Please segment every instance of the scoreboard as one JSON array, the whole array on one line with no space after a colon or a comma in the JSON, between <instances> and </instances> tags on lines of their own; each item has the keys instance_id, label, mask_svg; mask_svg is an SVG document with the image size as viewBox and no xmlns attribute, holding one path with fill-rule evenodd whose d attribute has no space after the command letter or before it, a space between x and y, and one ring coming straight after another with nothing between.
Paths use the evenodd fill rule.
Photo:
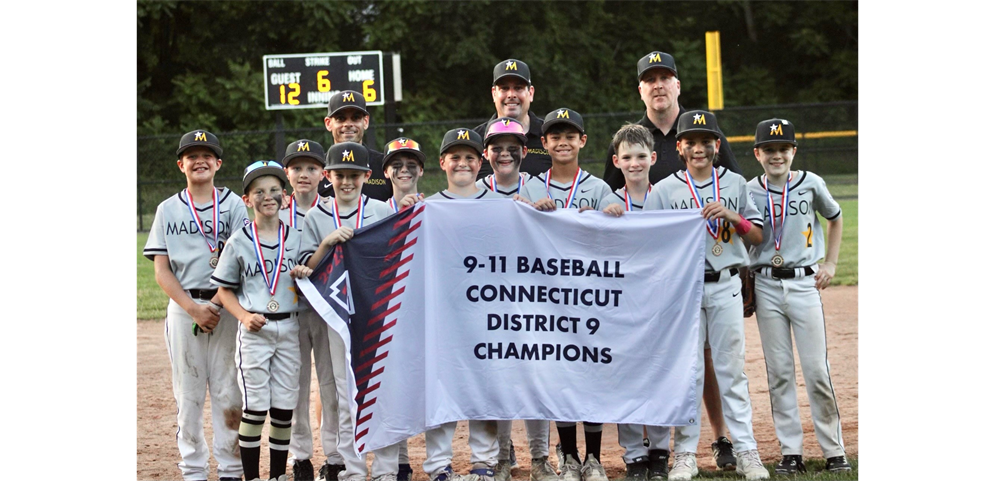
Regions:
<instances>
[{"instance_id":1,"label":"scoreboard","mask_svg":"<svg viewBox=\"0 0 995 481\"><path fill-rule=\"evenodd\" d=\"M384 105L384 72L382 51L351 52L264 55L265 106L267 110L283 110L309 108L326 108L331 96L343 90L352 90L362 93L368 106Z\"/></svg>"}]
</instances>

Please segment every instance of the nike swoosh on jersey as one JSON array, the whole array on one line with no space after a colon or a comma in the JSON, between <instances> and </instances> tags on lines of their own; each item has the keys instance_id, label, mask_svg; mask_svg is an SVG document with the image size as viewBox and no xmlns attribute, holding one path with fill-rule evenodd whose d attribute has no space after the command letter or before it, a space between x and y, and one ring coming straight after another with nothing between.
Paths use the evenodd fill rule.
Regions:
<instances>
[{"instance_id":1,"label":"nike swoosh on jersey","mask_svg":"<svg viewBox=\"0 0 995 481\"><path fill-rule=\"evenodd\" d=\"M592 188L588 188L590 189L582 190L581 189L580 193L583 194L588 192L594 189Z\"/></svg>"},{"instance_id":2,"label":"nike swoosh on jersey","mask_svg":"<svg viewBox=\"0 0 995 481\"><path fill-rule=\"evenodd\" d=\"M737 297L739 294L739 292L735 292L737 293L734 293L732 297Z\"/></svg>"},{"instance_id":3,"label":"nike swoosh on jersey","mask_svg":"<svg viewBox=\"0 0 995 481\"><path fill-rule=\"evenodd\" d=\"M798 195L803 195L809 192L808 190L802 190L798 192Z\"/></svg>"}]
</instances>

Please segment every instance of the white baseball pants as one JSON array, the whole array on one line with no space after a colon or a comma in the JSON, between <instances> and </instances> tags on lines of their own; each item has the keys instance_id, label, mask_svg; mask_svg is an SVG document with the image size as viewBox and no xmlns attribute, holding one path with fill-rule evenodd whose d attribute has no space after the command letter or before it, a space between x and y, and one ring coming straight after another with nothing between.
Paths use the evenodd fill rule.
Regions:
<instances>
[{"instance_id":1,"label":"white baseball pants","mask_svg":"<svg viewBox=\"0 0 995 481\"><path fill-rule=\"evenodd\" d=\"M300 333L299 337L301 354L300 393L293 419L290 451L293 461L311 459L314 451L310 419L310 396L312 349L314 353L314 365L319 386L319 392L322 405L320 434L321 446L328 464L345 464L337 449L339 429L338 404L335 381L329 349L327 324L313 309L309 307L299 312Z\"/></svg>"},{"instance_id":2,"label":"white baseball pants","mask_svg":"<svg viewBox=\"0 0 995 481\"><path fill-rule=\"evenodd\" d=\"M271 408L291 410L297 405L299 390L299 379L301 366L297 314L293 312L288 319L276 320L268 320L258 332L252 332L239 322L235 361L238 371L238 382L242 395L242 406L244 410L267 412Z\"/></svg>"},{"instance_id":3,"label":"white baseball pants","mask_svg":"<svg viewBox=\"0 0 995 481\"><path fill-rule=\"evenodd\" d=\"M481 421L469 420L469 446L471 450L470 464L483 463L492 468L496 466L499 449L497 435L497 421ZM423 465L424 471L431 476L432 473L451 464L453 455L452 443L457 424L456 422L450 422L426 431L426 460Z\"/></svg>"},{"instance_id":4,"label":"white baseball pants","mask_svg":"<svg viewBox=\"0 0 995 481\"><path fill-rule=\"evenodd\" d=\"M632 463L636 458L649 456L649 450L669 450L671 427L657 426L648 426L633 424L617 424L619 443L625 450L623 457L625 463ZM650 443L648 447L643 445L643 441L644 427Z\"/></svg>"},{"instance_id":5,"label":"white baseball pants","mask_svg":"<svg viewBox=\"0 0 995 481\"><path fill-rule=\"evenodd\" d=\"M538 458L548 456L549 434L550 429L548 420L524 420L530 452L532 458ZM512 429L512 421L504 420L506 421L497 421L499 447L498 460L510 460L511 435Z\"/></svg>"}]
</instances>

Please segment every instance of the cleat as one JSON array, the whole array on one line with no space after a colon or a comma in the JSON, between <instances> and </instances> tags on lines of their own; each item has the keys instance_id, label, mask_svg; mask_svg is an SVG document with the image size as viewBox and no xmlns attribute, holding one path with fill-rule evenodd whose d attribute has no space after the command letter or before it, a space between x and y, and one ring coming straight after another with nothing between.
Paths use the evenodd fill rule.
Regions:
<instances>
[{"instance_id":1,"label":"cleat","mask_svg":"<svg viewBox=\"0 0 995 481\"><path fill-rule=\"evenodd\" d=\"M728 471L736 469L737 461L733 451L733 446L729 439L721 435L716 441L711 444L713 457L717 465L718 469Z\"/></svg>"},{"instance_id":2,"label":"cleat","mask_svg":"<svg viewBox=\"0 0 995 481\"><path fill-rule=\"evenodd\" d=\"M762 464L758 451L755 449L750 450L737 453L737 464L736 471L738 475L745 476L748 481L752 481L764 479L768 479L770 475L766 468Z\"/></svg>"}]
</instances>

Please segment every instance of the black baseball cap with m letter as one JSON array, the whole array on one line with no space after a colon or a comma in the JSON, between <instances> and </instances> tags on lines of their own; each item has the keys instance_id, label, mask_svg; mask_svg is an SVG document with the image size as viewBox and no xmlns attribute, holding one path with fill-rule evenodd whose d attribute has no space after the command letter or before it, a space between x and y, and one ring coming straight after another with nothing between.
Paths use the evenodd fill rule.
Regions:
<instances>
[{"instance_id":1,"label":"black baseball cap with m letter","mask_svg":"<svg viewBox=\"0 0 995 481\"><path fill-rule=\"evenodd\" d=\"M523 79L531 86L531 80L529 67L525 62L515 59L508 59L495 65L493 72L493 80L492 84L496 84L499 79L508 76L514 76Z\"/></svg>"},{"instance_id":2,"label":"black baseball cap with m letter","mask_svg":"<svg viewBox=\"0 0 995 481\"><path fill-rule=\"evenodd\" d=\"M700 110L686 112L679 117L676 136L679 140L685 135L692 133L708 133L714 135L717 140L721 135L715 115L711 112Z\"/></svg>"},{"instance_id":3,"label":"black baseball cap with m letter","mask_svg":"<svg viewBox=\"0 0 995 481\"><path fill-rule=\"evenodd\" d=\"M483 151L482 139L478 133L471 129L465 128L458 128L450 130L445 134L440 147L440 156L445 154L446 151L455 146L464 145L472 148L480 155Z\"/></svg>"},{"instance_id":4,"label":"black baseball cap with m letter","mask_svg":"<svg viewBox=\"0 0 995 481\"><path fill-rule=\"evenodd\" d=\"M307 139L300 139L287 145L282 163L285 167L289 167L291 162L295 159L302 158L309 159L315 161L323 166L325 161L325 153L323 148L318 142Z\"/></svg>"},{"instance_id":5,"label":"black baseball cap with m letter","mask_svg":"<svg viewBox=\"0 0 995 481\"><path fill-rule=\"evenodd\" d=\"M358 92L350 90L344 90L331 96L328 104L327 117L332 117L337 112L343 109L350 108L354 108L360 110L366 115L370 115L366 108L366 101L362 94Z\"/></svg>"},{"instance_id":6,"label":"black baseball cap with m letter","mask_svg":"<svg viewBox=\"0 0 995 481\"><path fill-rule=\"evenodd\" d=\"M579 113L569 108L561 108L549 112L544 119L542 130L543 136L554 126L560 124L566 124L578 129L581 134L585 134L584 124L583 119Z\"/></svg>"},{"instance_id":7,"label":"black baseball cap with m letter","mask_svg":"<svg viewBox=\"0 0 995 481\"><path fill-rule=\"evenodd\" d=\"M369 171L373 170L369 167L369 152L367 148L360 144L352 142L343 142L334 145L327 150L325 165L325 170L333 170L348 169Z\"/></svg>"},{"instance_id":8,"label":"black baseball cap with m letter","mask_svg":"<svg viewBox=\"0 0 995 481\"><path fill-rule=\"evenodd\" d=\"M755 147L768 143L787 143L797 146L795 138L795 130L793 124L786 120L774 118L772 119L761 121L757 126L755 137Z\"/></svg>"},{"instance_id":9,"label":"black baseball cap with m letter","mask_svg":"<svg viewBox=\"0 0 995 481\"><path fill-rule=\"evenodd\" d=\"M182 136L180 140L176 155L181 156L186 149L193 147L202 146L208 148L214 152L218 158L221 158L223 151L218 139L215 135L205 130L197 130L186 133Z\"/></svg>"},{"instance_id":10,"label":"black baseball cap with m letter","mask_svg":"<svg viewBox=\"0 0 995 481\"><path fill-rule=\"evenodd\" d=\"M639 59L637 63L637 80L641 80L644 73L649 70L655 68L663 68L672 72L676 79L678 76L677 67L674 59L671 55L663 52L653 51Z\"/></svg>"}]
</instances>

